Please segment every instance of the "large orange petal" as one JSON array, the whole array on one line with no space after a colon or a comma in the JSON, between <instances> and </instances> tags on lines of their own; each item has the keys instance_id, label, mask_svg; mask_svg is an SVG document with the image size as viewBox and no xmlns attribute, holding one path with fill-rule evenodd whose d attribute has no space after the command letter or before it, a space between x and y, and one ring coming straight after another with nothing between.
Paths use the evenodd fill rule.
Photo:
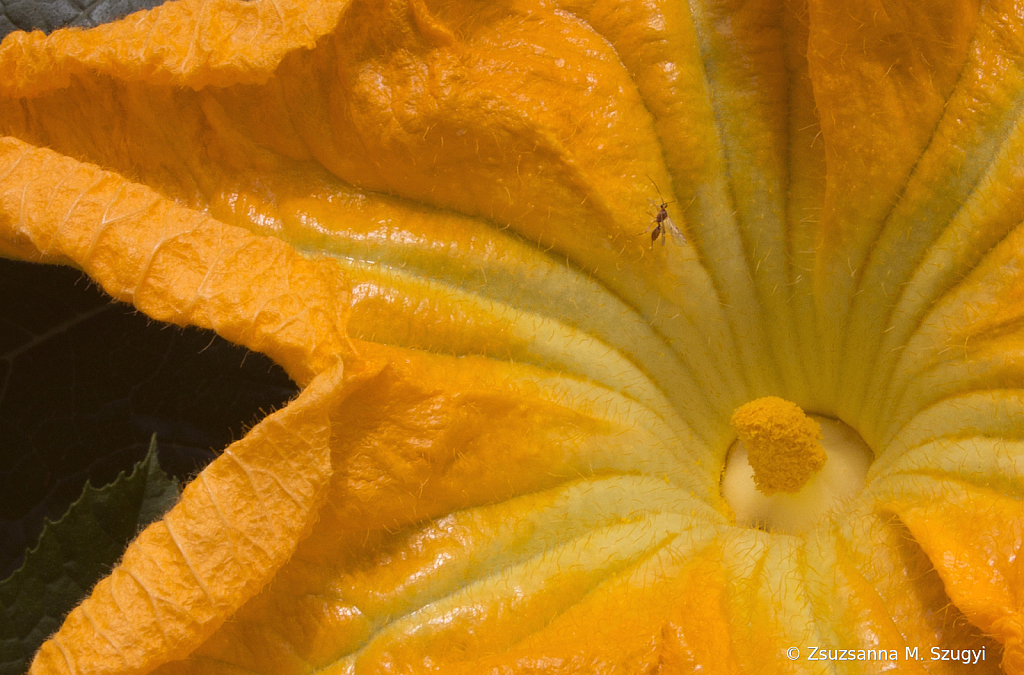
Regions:
<instances>
[{"instance_id":1,"label":"large orange petal","mask_svg":"<svg viewBox=\"0 0 1024 675\"><path fill-rule=\"evenodd\" d=\"M978 3L973 0L922 2L888 2L881 0L850 4L835 0L810 1L808 59L824 144L827 180L817 244L821 249L816 261L815 276L819 333L833 338L823 346L821 375L828 391L838 394L838 376L845 325L864 263L882 227L932 137L967 60L979 16Z\"/></svg>"},{"instance_id":2,"label":"large orange petal","mask_svg":"<svg viewBox=\"0 0 1024 675\"><path fill-rule=\"evenodd\" d=\"M148 527L129 547L118 567L94 588L90 597L71 612L58 632L42 646L33 662L31 673L143 673L155 666L188 655L272 578L280 566L293 555L299 541L306 535L326 494L331 471L329 447L330 429L324 404L335 392L341 372L340 365L318 377L289 407L266 418L241 440L231 445L186 488L178 504L160 521Z\"/></svg>"},{"instance_id":3,"label":"large orange petal","mask_svg":"<svg viewBox=\"0 0 1024 675\"><path fill-rule=\"evenodd\" d=\"M174 204L149 189L96 167L9 138L0 140L0 176L4 176L0 202L3 253L40 261L69 263L83 269L115 299L133 303L152 318L172 323L213 329L228 339L271 356L301 384L330 367L346 349L345 321L350 290L338 265L329 260L309 261L280 241L251 234Z\"/></svg>"},{"instance_id":4,"label":"large orange petal","mask_svg":"<svg viewBox=\"0 0 1024 675\"><path fill-rule=\"evenodd\" d=\"M1002 665L1007 673L1024 673L1024 598L1021 593L1024 577L1020 552L1024 539L1024 511L1019 500L986 488L969 485L943 485L927 484L912 497L907 496L889 505L905 524L934 565L952 602L962 611L967 619L1005 645Z\"/></svg>"}]
</instances>

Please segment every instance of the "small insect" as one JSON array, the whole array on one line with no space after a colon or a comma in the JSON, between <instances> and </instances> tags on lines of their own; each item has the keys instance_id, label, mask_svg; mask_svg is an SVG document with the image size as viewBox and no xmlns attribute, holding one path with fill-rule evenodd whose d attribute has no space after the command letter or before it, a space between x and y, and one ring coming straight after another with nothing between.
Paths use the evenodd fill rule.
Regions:
<instances>
[{"instance_id":1,"label":"small insect","mask_svg":"<svg viewBox=\"0 0 1024 675\"><path fill-rule=\"evenodd\" d=\"M643 234L651 231L651 249L660 237L663 245L670 235L677 246L687 243L685 236L672 220L667 211L667 206L671 203L664 200L657 185L651 180L661 199L660 203L652 199L648 200L656 211L652 224Z\"/></svg>"}]
</instances>

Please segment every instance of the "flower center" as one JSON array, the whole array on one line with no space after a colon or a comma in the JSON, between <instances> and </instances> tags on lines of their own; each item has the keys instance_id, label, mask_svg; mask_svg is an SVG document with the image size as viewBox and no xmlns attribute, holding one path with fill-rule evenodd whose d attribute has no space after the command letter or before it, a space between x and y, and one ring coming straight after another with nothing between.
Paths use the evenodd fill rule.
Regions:
<instances>
[{"instance_id":1,"label":"flower center","mask_svg":"<svg viewBox=\"0 0 1024 675\"><path fill-rule=\"evenodd\" d=\"M736 410L731 422L739 437L728 455L722 479L722 495L736 516L736 524L789 533L804 531L814 525L835 508L861 491L873 456L869 448L855 431L840 421L818 416L809 417L796 405L778 397L765 397L745 404Z\"/></svg>"}]
</instances>

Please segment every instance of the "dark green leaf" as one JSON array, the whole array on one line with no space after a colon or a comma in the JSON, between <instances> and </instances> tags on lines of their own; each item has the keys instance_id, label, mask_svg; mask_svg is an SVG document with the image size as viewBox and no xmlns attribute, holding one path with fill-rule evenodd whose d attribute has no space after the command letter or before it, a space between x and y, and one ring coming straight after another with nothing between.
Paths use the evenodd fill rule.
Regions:
<instances>
[{"instance_id":1,"label":"dark green leaf","mask_svg":"<svg viewBox=\"0 0 1024 675\"><path fill-rule=\"evenodd\" d=\"M158 466L155 435L147 455L130 476L120 475L115 482L99 490L87 484L80 498L59 521L46 523L38 545L27 554L24 565L8 579L0 583L0 675L20 675L26 672L33 654L47 637L58 629L67 613L88 595L95 583L107 574L122 554L127 545L142 528L160 517L176 502L178 495L177 481L168 478Z\"/></svg>"}]
</instances>

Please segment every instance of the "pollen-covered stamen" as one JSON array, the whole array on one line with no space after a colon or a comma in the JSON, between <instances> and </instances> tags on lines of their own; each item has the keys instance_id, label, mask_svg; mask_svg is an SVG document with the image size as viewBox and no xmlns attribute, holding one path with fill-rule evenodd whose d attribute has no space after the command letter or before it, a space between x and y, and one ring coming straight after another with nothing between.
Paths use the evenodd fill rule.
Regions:
<instances>
[{"instance_id":1,"label":"pollen-covered stamen","mask_svg":"<svg viewBox=\"0 0 1024 675\"><path fill-rule=\"evenodd\" d=\"M861 493L874 454L856 431L839 420L820 416L808 416L796 405L780 398L770 397L756 400L742 406L734 413L732 423L740 437L726 455L721 484L722 497L731 510L737 525L784 533L799 533L814 527Z\"/></svg>"},{"instance_id":2,"label":"pollen-covered stamen","mask_svg":"<svg viewBox=\"0 0 1024 675\"><path fill-rule=\"evenodd\" d=\"M753 470L755 485L762 494L769 496L777 492L796 493L823 467L828 458L821 444L822 434L820 425L805 414L797 405L777 397L763 397L747 403L737 409L732 416L731 423L747 450L749 463Z\"/></svg>"}]
</instances>

